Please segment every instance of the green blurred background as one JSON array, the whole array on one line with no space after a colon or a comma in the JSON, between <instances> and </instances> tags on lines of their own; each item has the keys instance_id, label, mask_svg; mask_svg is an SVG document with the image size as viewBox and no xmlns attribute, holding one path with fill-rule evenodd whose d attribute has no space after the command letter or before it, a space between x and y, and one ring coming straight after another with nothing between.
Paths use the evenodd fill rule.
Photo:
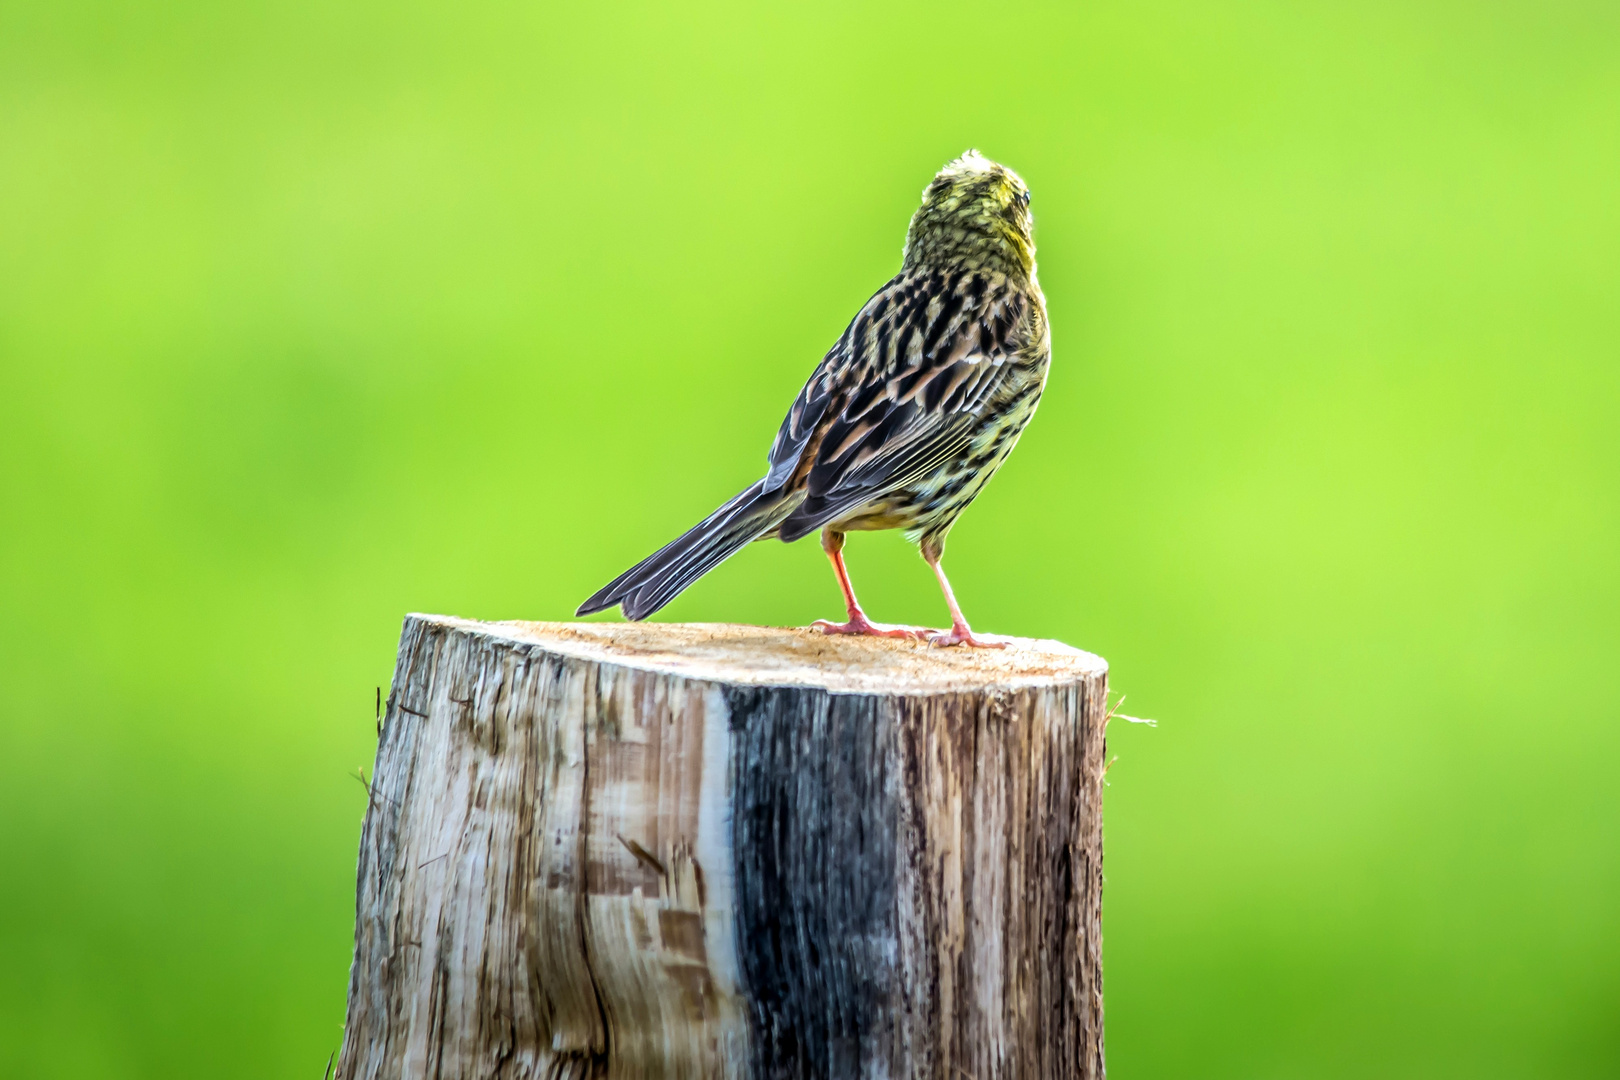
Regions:
<instances>
[{"instance_id":1,"label":"green blurred background","mask_svg":"<svg viewBox=\"0 0 1620 1080\"><path fill-rule=\"evenodd\" d=\"M316 1077L339 1042L351 942L354 857L374 739L373 704L406 611L552 620L753 478L790 397L860 303L896 269L906 218L935 168L970 145L1010 163L1031 183L1056 356L1045 404L1010 465L955 531L947 565L979 629L1060 638L1107 656L1131 710L1162 724L1112 732L1105 929L1109 1060L1116 1077L1616 1077L1620 1065L1620 10L1611 3L1322 3L748 7L318 2L209 4L3 0L0 20L0 1076L17 1077ZM800 624L839 612L834 583L814 542L746 550L660 617ZM876 618L939 623L944 611L926 568L897 536L853 537L851 568Z\"/></svg>"}]
</instances>

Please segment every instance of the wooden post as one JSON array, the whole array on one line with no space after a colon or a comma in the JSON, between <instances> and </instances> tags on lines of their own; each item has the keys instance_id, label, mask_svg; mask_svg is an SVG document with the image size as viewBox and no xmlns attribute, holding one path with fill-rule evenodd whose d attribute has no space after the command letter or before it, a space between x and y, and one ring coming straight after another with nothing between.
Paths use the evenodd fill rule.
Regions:
<instances>
[{"instance_id":1,"label":"wooden post","mask_svg":"<svg viewBox=\"0 0 1620 1080\"><path fill-rule=\"evenodd\" d=\"M1020 640L1006 650L937 649L910 642L732 625L483 623L417 614L406 618L360 844L355 952L339 1078L724 1078L728 1080L1100 1080L1103 1074L1100 944L1101 820L1106 664L1057 642Z\"/></svg>"}]
</instances>

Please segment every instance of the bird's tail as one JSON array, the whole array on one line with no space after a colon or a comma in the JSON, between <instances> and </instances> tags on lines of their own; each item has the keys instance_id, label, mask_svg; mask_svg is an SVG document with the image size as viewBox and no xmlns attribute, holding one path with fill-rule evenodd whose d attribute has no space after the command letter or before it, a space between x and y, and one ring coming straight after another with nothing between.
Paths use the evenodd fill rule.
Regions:
<instances>
[{"instance_id":1,"label":"bird's tail","mask_svg":"<svg viewBox=\"0 0 1620 1080\"><path fill-rule=\"evenodd\" d=\"M628 620L642 620L673 600L679 593L750 542L772 531L802 500L802 493L765 492L763 479L748 487L690 530L615 579L582 604L575 614L585 615L619 605Z\"/></svg>"}]
</instances>

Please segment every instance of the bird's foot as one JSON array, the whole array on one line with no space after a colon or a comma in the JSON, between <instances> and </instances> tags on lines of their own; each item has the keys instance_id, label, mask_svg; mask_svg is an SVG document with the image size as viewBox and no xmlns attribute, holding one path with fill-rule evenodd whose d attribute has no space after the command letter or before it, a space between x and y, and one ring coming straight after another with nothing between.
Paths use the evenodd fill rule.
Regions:
<instances>
[{"instance_id":1,"label":"bird's foot","mask_svg":"<svg viewBox=\"0 0 1620 1080\"><path fill-rule=\"evenodd\" d=\"M909 626L874 623L867 619L864 613L856 611L847 623L835 623L829 620L817 620L811 625L815 629L827 635L857 635L920 640L935 632L922 628Z\"/></svg>"},{"instance_id":2,"label":"bird's foot","mask_svg":"<svg viewBox=\"0 0 1620 1080\"><path fill-rule=\"evenodd\" d=\"M932 646L947 647L961 645L978 648L1007 648L1009 641L994 635L975 634L966 622L954 624L951 630L929 632L924 639Z\"/></svg>"}]
</instances>

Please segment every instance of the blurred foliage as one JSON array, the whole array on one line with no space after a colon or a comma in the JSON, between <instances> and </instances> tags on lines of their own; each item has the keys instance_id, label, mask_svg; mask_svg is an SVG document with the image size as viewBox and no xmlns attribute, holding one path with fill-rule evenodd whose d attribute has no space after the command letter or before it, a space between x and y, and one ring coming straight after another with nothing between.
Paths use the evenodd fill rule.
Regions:
<instances>
[{"instance_id":1,"label":"blurred foliage","mask_svg":"<svg viewBox=\"0 0 1620 1080\"><path fill-rule=\"evenodd\" d=\"M1030 181L1056 352L1047 399L1010 465L956 529L947 565L978 628L1061 638L1107 656L1133 711L1162 725L1113 731L1106 936L1110 1065L1119 1077L1613 1077L1620 1067L1620 536L1620 8L1574 3L684 6L7 0L0 26L0 1075L20 1077L314 1077L340 1039L362 790L351 774L373 754L373 704L406 610L551 620L753 478L789 398L861 301L896 269L906 219L934 168L973 144ZM693 588L661 617L800 624L839 611L834 583L814 543L757 545ZM875 618L940 623L943 605L915 552L888 535L852 538L851 569Z\"/></svg>"}]
</instances>

